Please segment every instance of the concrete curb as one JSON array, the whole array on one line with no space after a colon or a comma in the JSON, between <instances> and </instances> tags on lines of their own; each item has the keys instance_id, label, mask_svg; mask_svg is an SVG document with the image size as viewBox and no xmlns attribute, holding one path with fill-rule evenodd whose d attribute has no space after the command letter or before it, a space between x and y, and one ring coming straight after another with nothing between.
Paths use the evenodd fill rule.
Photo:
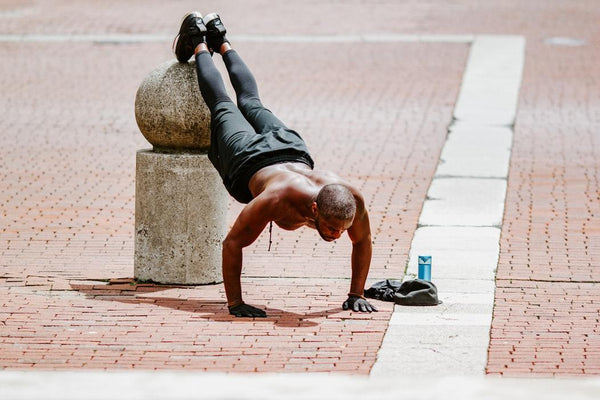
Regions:
<instances>
[{"instance_id":1,"label":"concrete curb","mask_svg":"<svg viewBox=\"0 0 600 400\"><path fill-rule=\"evenodd\" d=\"M506 378L451 376L433 379L424 376L416 377L373 378L345 375L319 374L259 374L247 375L180 372L158 372L144 371L110 372L98 371L76 372L40 372L2 371L0 375L0 398L7 400L81 400L85 399L94 400L109 399L114 400L191 399L238 400L253 399L342 399L355 398L380 400L386 398L419 400L424 399L499 399L527 400L543 396L544 400L582 399L597 399L600 391L600 379L512 379Z\"/></svg>"}]
</instances>

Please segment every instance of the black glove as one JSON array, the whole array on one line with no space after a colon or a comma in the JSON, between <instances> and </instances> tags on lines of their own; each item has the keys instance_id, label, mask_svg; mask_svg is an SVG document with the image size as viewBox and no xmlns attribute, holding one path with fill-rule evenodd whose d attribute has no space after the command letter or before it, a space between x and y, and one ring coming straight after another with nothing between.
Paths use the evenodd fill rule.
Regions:
<instances>
[{"instance_id":1,"label":"black glove","mask_svg":"<svg viewBox=\"0 0 600 400\"><path fill-rule=\"evenodd\" d=\"M267 316L265 311L247 304L243 303L242 304L228 308L231 315L235 315L237 317L257 317L264 318Z\"/></svg>"},{"instance_id":2,"label":"black glove","mask_svg":"<svg viewBox=\"0 0 600 400\"><path fill-rule=\"evenodd\" d=\"M378 312L377 308L370 304L367 300L363 298L358 296L350 295L347 300L343 304L343 309L346 310L350 309L356 312L374 312L372 311Z\"/></svg>"}]
</instances>

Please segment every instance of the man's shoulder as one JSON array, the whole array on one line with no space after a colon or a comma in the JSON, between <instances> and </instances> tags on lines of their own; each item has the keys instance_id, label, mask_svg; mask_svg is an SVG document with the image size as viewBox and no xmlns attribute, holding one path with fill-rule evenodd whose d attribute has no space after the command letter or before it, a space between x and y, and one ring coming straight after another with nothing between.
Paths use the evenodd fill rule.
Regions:
<instances>
[{"instance_id":1,"label":"man's shoulder","mask_svg":"<svg viewBox=\"0 0 600 400\"><path fill-rule=\"evenodd\" d=\"M304 176L293 176L280 181L275 182L271 185L268 185L265 191L271 197L280 201L287 199L296 199L302 197L312 197L315 191L316 185Z\"/></svg>"}]
</instances>

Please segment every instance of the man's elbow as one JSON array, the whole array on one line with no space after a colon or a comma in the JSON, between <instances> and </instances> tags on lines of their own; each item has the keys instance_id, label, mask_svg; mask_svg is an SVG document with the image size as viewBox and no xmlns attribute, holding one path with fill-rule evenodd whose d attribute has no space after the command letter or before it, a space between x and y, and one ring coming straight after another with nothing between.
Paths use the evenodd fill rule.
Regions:
<instances>
[{"instance_id":1,"label":"man's elbow","mask_svg":"<svg viewBox=\"0 0 600 400\"><path fill-rule=\"evenodd\" d=\"M228 252L235 251L235 249L239 247L236 243L236 241L226 237L222 242L222 248L224 252Z\"/></svg>"},{"instance_id":2,"label":"man's elbow","mask_svg":"<svg viewBox=\"0 0 600 400\"><path fill-rule=\"evenodd\" d=\"M234 254L238 252L241 252L246 245L245 245L238 240L228 237L226 237L222 242L222 247L224 252L228 252L232 254Z\"/></svg>"},{"instance_id":3,"label":"man's elbow","mask_svg":"<svg viewBox=\"0 0 600 400\"><path fill-rule=\"evenodd\" d=\"M353 246L358 247L371 246L372 244L372 238L370 233L367 234L359 239L359 240L353 242Z\"/></svg>"}]
</instances>

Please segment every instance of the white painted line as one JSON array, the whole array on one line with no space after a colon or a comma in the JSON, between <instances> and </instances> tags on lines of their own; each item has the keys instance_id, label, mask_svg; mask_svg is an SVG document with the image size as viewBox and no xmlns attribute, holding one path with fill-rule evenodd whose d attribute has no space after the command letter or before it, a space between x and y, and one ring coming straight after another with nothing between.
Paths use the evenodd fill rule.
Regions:
<instances>
[{"instance_id":1,"label":"white painted line","mask_svg":"<svg viewBox=\"0 0 600 400\"><path fill-rule=\"evenodd\" d=\"M546 38L543 42L549 45L560 46L577 47L586 45L586 41L582 39L573 38L565 37L552 37L550 38Z\"/></svg>"},{"instance_id":2,"label":"white painted line","mask_svg":"<svg viewBox=\"0 0 600 400\"><path fill-rule=\"evenodd\" d=\"M259 42L282 43L401 43L417 42L422 43L471 43L474 39L474 35L413 35L382 33L374 33L358 35L280 35L258 34L239 34L229 36L232 42ZM176 34L171 34L0 34L0 42L88 42L121 44L130 43L163 42L171 42Z\"/></svg>"},{"instance_id":3,"label":"white painted line","mask_svg":"<svg viewBox=\"0 0 600 400\"><path fill-rule=\"evenodd\" d=\"M486 354L476 350L488 341L486 329L479 327L434 327L420 326L409 330L406 334L390 335L389 339L399 344L396 348L395 357L386 354L381 357L381 364L377 364L372 368L371 376L392 379L400 377L415 378L426 376L434 382L444 376L483 376L485 372L485 364ZM471 345L467 345L455 339L469 337ZM432 331L437 333L436 339L432 340L431 335ZM408 327L397 327L398 332Z\"/></svg>"},{"instance_id":4,"label":"white painted line","mask_svg":"<svg viewBox=\"0 0 600 400\"><path fill-rule=\"evenodd\" d=\"M440 279L474 279L494 279L498 258L500 229L493 227L437 227L420 227L415 233L411 247L406 275L412 279L417 278L418 268L417 256L423 254L432 255L432 278L434 282ZM440 287L440 293L444 292Z\"/></svg>"},{"instance_id":5,"label":"white painted line","mask_svg":"<svg viewBox=\"0 0 600 400\"><path fill-rule=\"evenodd\" d=\"M432 281L443 279L455 279L468 280L474 277L478 279L494 279L498 260L498 255L490 252L462 250L458 251L446 250L428 250L427 246L421 246L424 250L420 252L415 251L411 253L409 265L405 275L411 279L415 279L418 275L417 256L420 254L431 254L433 263L432 272Z\"/></svg>"},{"instance_id":6,"label":"white painted line","mask_svg":"<svg viewBox=\"0 0 600 400\"><path fill-rule=\"evenodd\" d=\"M440 296L444 303L442 304L453 305L483 305L488 306L493 305L494 300L493 287L492 290L486 293L452 293L447 291L443 291ZM440 287L438 279L438 288ZM470 284L467 280L466 284Z\"/></svg>"},{"instance_id":7,"label":"white painted line","mask_svg":"<svg viewBox=\"0 0 600 400\"><path fill-rule=\"evenodd\" d=\"M473 276L469 279L451 278L435 279L435 283L439 290L441 295L444 296L447 294L451 296L461 293L464 294L484 294L490 296L493 302L495 286L494 280L480 278L479 280L476 276Z\"/></svg>"},{"instance_id":8,"label":"white painted line","mask_svg":"<svg viewBox=\"0 0 600 400\"><path fill-rule=\"evenodd\" d=\"M235 40L251 42L268 42L291 43L359 43L363 42L374 43L391 43L408 42L431 43L472 43L474 35L414 35L382 33L375 34L349 35L249 35L251 34L234 36Z\"/></svg>"},{"instance_id":9,"label":"white painted line","mask_svg":"<svg viewBox=\"0 0 600 400\"><path fill-rule=\"evenodd\" d=\"M400 311L394 313L390 321L390 326L407 326L411 327L416 326L473 326L482 326L489 327L491 320L491 314L489 315L478 313L467 313L459 314L445 313L441 314L421 313L405 313Z\"/></svg>"},{"instance_id":10,"label":"white painted line","mask_svg":"<svg viewBox=\"0 0 600 400\"><path fill-rule=\"evenodd\" d=\"M31 42L36 43L45 42L49 43L78 42L115 43L121 44L130 43L161 42L172 41L175 35L153 34L0 34L0 42Z\"/></svg>"},{"instance_id":11,"label":"white painted line","mask_svg":"<svg viewBox=\"0 0 600 400\"><path fill-rule=\"evenodd\" d=\"M436 177L460 177L505 178L508 174L509 162L512 140L512 130L507 127L495 127L459 124L452 126L441 156L439 165L436 172Z\"/></svg>"},{"instance_id":12,"label":"white painted line","mask_svg":"<svg viewBox=\"0 0 600 400\"><path fill-rule=\"evenodd\" d=\"M482 251L486 252L491 251L497 252L498 248L498 241L500 237L500 229L493 227L459 227L436 226L432 227L422 227L417 230L413 239L413 245L411 250L425 251L427 249L433 250L470 251Z\"/></svg>"},{"instance_id":13,"label":"white painted line","mask_svg":"<svg viewBox=\"0 0 600 400\"><path fill-rule=\"evenodd\" d=\"M512 126L515 120L518 98L524 63L525 39L520 36L478 36L473 43L456 106L454 112L455 119L472 123L480 123L490 126Z\"/></svg>"},{"instance_id":14,"label":"white painted line","mask_svg":"<svg viewBox=\"0 0 600 400\"><path fill-rule=\"evenodd\" d=\"M455 120L452 125L419 219L420 226L413 238L405 280L415 278L417 274L417 255L432 255L432 280L438 288L438 296L444 303L434 307L396 307L371 376L404 376L425 373L430 377L450 374L483 375L485 371L493 309L496 270L499 254L499 240L506 194L506 184L515 118L524 60L524 38L513 36L476 36L473 42L454 113Z\"/></svg>"},{"instance_id":15,"label":"white painted line","mask_svg":"<svg viewBox=\"0 0 600 400\"><path fill-rule=\"evenodd\" d=\"M506 188L506 181L498 179L468 178L437 178L432 181L428 194L428 199L424 204L419 221L419 225L426 226L500 226L502 221Z\"/></svg>"}]
</instances>

